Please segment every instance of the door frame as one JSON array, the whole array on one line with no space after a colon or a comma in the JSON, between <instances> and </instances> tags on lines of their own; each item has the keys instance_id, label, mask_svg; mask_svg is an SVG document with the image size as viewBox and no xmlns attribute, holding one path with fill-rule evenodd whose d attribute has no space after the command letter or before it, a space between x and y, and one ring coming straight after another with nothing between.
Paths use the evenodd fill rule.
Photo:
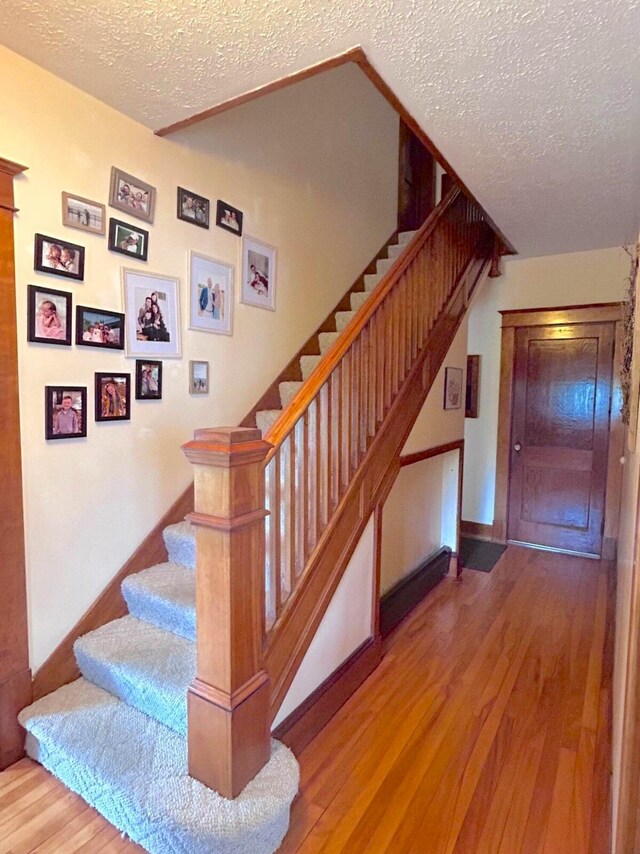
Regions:
<instances>
[{"instance_id":1,"label":"door frame","mask_svg":"<svg viewBox=\"0 0 640 854\"><path fill-rule=\"evenodd\" d=\"M621 398L620 369L622 362L622 303L604 303L579 306L574 305L554 308L536 308L501 311L502 319L502 332L498 422L494 516L491 539L506 544L507 530L511 445L511 432L516 330L521 327L564 325L609 322L615 323L612 385L611 390L611 410L605 493L604 528L601 559L611 560L615 558L619 524L619 509L622 479L622 468L619 461L624 451L624 427L621 420L620 408Z\"/></svg>"}]
</instances>

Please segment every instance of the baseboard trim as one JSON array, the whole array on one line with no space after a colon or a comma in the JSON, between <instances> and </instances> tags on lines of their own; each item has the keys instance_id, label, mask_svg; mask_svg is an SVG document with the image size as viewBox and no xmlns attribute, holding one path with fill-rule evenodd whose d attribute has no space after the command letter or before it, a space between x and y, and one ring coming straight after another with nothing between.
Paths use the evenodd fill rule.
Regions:
<instances>
[{"instance_id":1,"label":"baseboard trim","mask_svg":"<svg viewBox=\"0 0 640 854\"><path fill-rule=\"evenodd\" d=\"M382 657L381 637L377 636L368 639L333 673L296 709L279 724L272 733L274 737L288 745L296 754L300 753L323 728L378 665Z\"/></svg>"},{"instance_id":2,"label":"baseboard trim","mask_svg":"<svg viewBox=\"0 0 640 854\"><path fill-rule=\"evenodd\" d=\"M443 547L431 555L409 575L404 578L399 582L380 599L380 631L382 638L386 637L401 621L445 576L449 574L452 554L452 550L448 547Z\"/></svg>"},{"instance_id":3,"label":"baseboard trim","mask_svg":"<svg viewBox=\"0 0 640 854\"><path fill-rule=\"evenodd\" d=\"M24 750L25 732L19 724L17 718L18 712L31 703L32 695L31 670L27 668L13 675L0 684L0 772L24 757Z\"/></svg>"},{"instance_id":4,"label":"baseboard trim","mask_svg":"<svg viewBox=\"0 0 640 854\"><path fill-rule=\"evenodd\" d=\"M486 524L463 520L460 521L460 532L462 536L468 536L488 540L494 540L494 535L493 524Z\"/></svg>"}]
</instances>

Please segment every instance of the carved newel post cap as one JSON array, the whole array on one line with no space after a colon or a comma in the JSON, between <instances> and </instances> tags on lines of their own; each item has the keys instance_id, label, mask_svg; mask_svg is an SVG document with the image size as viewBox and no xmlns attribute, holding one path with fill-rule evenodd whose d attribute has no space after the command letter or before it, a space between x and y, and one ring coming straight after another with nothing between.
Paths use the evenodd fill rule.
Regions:
<instances>
[{"instance_id":1,"label":"carved newel post cap","mask_svg":"<svg viewBox=\"0 0 640 854\"><path fill-rule=\"evenodd\" d=\"M230 466L243 465L263 460L273 445L262 439L261 431L255 428L233 427L219 427L217 428L200 428L195 431L193 440L184 444L182 448L189 462L205 465Z\"/></svg>"}]
</instances>

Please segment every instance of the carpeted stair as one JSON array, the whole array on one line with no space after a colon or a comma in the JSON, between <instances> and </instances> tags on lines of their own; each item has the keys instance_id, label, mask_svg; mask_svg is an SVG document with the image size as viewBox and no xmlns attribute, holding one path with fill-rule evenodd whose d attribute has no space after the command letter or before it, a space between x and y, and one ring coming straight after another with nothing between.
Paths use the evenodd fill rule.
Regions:
<instances>
[{"instance_id":1,"label":"carpeted stair","mask_svg":"<svg viewBox=\"0 0 640 854\"><path fill-rule=\"evenodd\" d=\"M111 823L152 854L236 854L272 852L278 848L288 828L290 805L298 790L299 765L288 748L273 740L271 760L235 800L227 800L187 775L186 712L187 689L195 674L195 536L187 522L169 526L164 533L169 561L127 578L121 587L130 613L80 638L73 649L83 677L33 704L20 714L20 721L27 731L27 753L107 818Z\"/></svg>"}]
</instances>

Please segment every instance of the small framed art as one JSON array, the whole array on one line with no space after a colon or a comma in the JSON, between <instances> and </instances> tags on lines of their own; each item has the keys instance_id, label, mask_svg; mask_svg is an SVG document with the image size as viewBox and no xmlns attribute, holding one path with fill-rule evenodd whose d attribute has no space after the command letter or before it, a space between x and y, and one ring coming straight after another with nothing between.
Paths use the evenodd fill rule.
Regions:
<instances>
[{"instance_id":1,"label":"small framed art","mask_svg":"<svg viewBox=\"0 0 640 854\"><path fill-rule=\"evenodd\" d=\"M71 345L72 301L71 293L42 287L35 285L28 285L28 333L27 337L29 342Z\"/></svg>"},{"instance_id":2,"label":"small framed art","mask_svg":"<svg viewBox=\"0 0 640 854\"><path fill-rule=\"evenodd\" d=\"M77 345L124 350L124 314L78 305L76 309L76 336L75 340Z\"/></svg>"},{"instance_id":3,"label":"small framed art","mask_svg":"<svg viewBox=\"0 0 640 854\"><path fill-rule=\"evenodd\" d=\"M179 280L175 278L123 268L123 283L125 314L125 351L127 356L146 358L180 357Z\"/></svg>"},{"instance_id":4,"label":"small framed art","mask_svg":"<svg viewBox=\"0 0 640 854\"><path fill-rule=\"evenodd\" d=\"M45 436L46 440L86 437L87 433L86 420L87 387L63 386L45 386Z\"/></svg>"},{"instance_id":5,"label":"small framed art","mask_svg":"<svg viewBox=\"0 0 640 854\"><path fill-rule=\"evenodd\" d=\"M192 192L181 187L177 187L177 218L201 227L208 229L210 224L210 201L206 198Z\"/></svg>"},{"instance_id":6,"label":"small framed art","mask_svg":"<svg viewBox=\"0 0 640 854\"><path fill-rule=\"evenodd\" d=\"M158 400L162 398L162 361L140 360L136 360L136 379L135 394L136 400L147 400L151 399Z\"/></svg>"},{"instance_id":7,"label":"small framed art","mask_svg":"<svg viewBox=\"0 0 640 854\"><path fill-rule=\"evenodd\" d=\"M108 246L109 250L119 253L131 258L136 258L143 261L147 260L149 232L110 217L109 226L109 235Z\"/></svg>"},{"instance_id":8,"label":"small framed art","mask_svg":"<svg viewBox=\"0 0 640 854\"><path fill-rule=\"evenodd\" d=\"M275 310L276 258L276 248L245 235L242 241L242 277L240 302L270 310Z\"/></svg>"},{"instance_id":9,"label":"small framed art","mask_svg":"<svg viewBox=\"0 0 640 854\"><path fill-rule=\"evenodd\" d=\"M85 249L81 246L64 240L35 233L34 252L34 270L41 272L49 273L59 276L83 281Z\"/></svg>"},{"instance_id":10,"label":"small framed art","mask_svg":"<svg viewBox=\"0 0 640 854\"><path fill-rule=\"evenodd\" d=\"M106 211L105 205L67 192L62 192L62 225L101 235L105 235Z\"/></svg>"},{"instance_id":11,"label":"small framed art","mask_svg":"<svg viewBox=\"0 0 640 854\"><path fill-rule=\"evenodd\" d=\"M133 176L126 173L116 167L112 167L109 201L108 205L152 224L154 216L156 193L156 189L150 185Z\"/></svg>"},{"instance_id":12,"label":"small framed art","mask_svg":"<svg viewBox=\"0 0 640 854\"><path fill-rule=\"evenodd\" d=\"M460 409L462 405L462 389L463 369L455 367L446 367L445 372L444 399L444 410Z\"/></svg>"},{"instance_id":13,"label":"small framed art","mask_svg":"<svg viewBox=\"0 0 640 854\"><path fill-rule=\"evenodd\" d=\"M242 236L243 218L243 213L229 204L218 199L216 211L216 225L233 233L238 236Z\"/></svg>"},{"instance_id":14,"label":"small framed art","mask_svg":"<svg viewBox=\"0 0 640 854\"><path fill-rule=\"evenodd\" d=\"M233 295L233 267L215 259L191 251L190 256L190 266L189 329L232 335Z\"/></svg>"},{"instance_id":15,"label":"small framed art","mask_svg":"<svg viewBox=\"0 0 640 854\"><path fill-rule=\"evenodd\" d=\"M95 373L95 421L130 420L130 374Z\"/></svg>"},{"instance_id":16,"label":"small framed art","mask_svg":"<svg viewBox=\"0 0 640 854\"><path fill-rule=\"evenodd\" d=\"M189 362L189 390L191 394L208 394L209 390L209 361L192 361Z\"/></svg>"}]
</instances>

